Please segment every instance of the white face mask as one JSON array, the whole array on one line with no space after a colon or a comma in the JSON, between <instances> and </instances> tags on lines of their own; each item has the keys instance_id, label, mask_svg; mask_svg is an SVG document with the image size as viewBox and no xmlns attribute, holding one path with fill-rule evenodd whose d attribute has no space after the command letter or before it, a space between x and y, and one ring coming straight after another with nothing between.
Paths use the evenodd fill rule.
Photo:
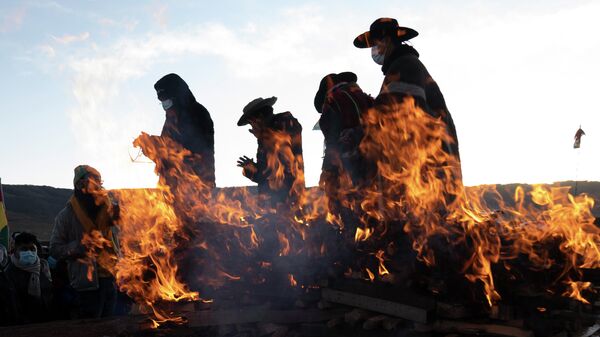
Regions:
<instances>
[{"instance_id":1,"label":"white face mask","mask_svg":"<svg viewBox=\"0 0 600 337\"><path fill-rule=\"evenodd\" d=\"M375 63L379 65L383 65L384 64L385 52L385 48L384 50L380 50L377 46L373 46L371 49L372 58Z\"/></svg>"},{"instance_id":2,"label":"white face mask","mask_svg":"<svg viewBox=\"0 0 600 337\"><path fill-rule=\"evenodd\" d=\"M162 104L162 106L165 111L169 109L173 106L173 101L170 99L166 99L161 102Z\"/></svg>"}]
</instances>

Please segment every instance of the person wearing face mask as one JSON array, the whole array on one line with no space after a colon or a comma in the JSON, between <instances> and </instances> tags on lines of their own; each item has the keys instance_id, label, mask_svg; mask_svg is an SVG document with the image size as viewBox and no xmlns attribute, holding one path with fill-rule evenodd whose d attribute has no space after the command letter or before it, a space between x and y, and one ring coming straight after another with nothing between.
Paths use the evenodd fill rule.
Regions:
<instances>
[{"instance_id":1,"label":"person wearing face mask","mask_svg":"<svg viewBox=\"0 0 600 337\"><path fill-rule=\"evenodd\" d=\"M110 193L106 192L103 187L100 173L92 167L85 165L75 167L74 174L74 193L65 207L56 217L50 240L50 255L59 260L66 260L70 286L77 292L76 306L71 314L73 318L95 318L111 316L115 308L117 292L114 278L109 270L110 266L100 265L95 261L114 261L119 254L118 232L115 223L119 216L119 206ZM90 252L82 245L83 236L98 231L110 244L106 245L101 249Z\"/></svg>"},{"instance_id":2,"label":"person wearing face mask","mask_svg":"<svg viewBox=\"0 0 600 337\"><path fill-rule=\"evenodd\" d=\"M38 248L39 244L35 235L26 232L22 232L15 236L13 251L10 257L10 261L6 270L6 274L14 288L16 303L16 321L21 324L25 324L45 321L49 320L51 316L49 311L52 298L52 281L48 264L46 261L38 256Z\"/></svg>"},{"instance_id":3,"label":"person wearing face mask","mask_svg":"<svg viewBox=\"0 0 600 337\"><path fill-rule=\"evenodd\" d=\"M356 37L353 45L358 48L371 48L371 55L374 62L381 66L384 77L380 92L375 100L375 105L383 112L401 102L404 98L409 96L413 98L416 105L433 117L441 119L446 124L446 131L452 140L448 142L443 142L442 147L445 152L455 157L459 167L453 169L458 181L462 180L457 132L451 115L446 105L445 100L439 87L419 58L419 53L406 42L418 35L418 32L410 28L399 26L397 20L390 18L379 18L372 23L368 31Z\"/></svg>"},{"instance_id":4,"label":"person wearing face mask","mask_svg":"<svg viewBox=\"0 0 600 337\"><path fill-rule=\"evenodd\" d=\"M244 107L242 116L237 123L238 126L251 125L249 132L256 137L258 144L256 161L246 156L241 156L236 165L243 168L243 175L252 181L258 184L259 195L270 199L272 206L282 203L295 205L305 186L304 181L304 168L302 150L302 126L290 112L285 112L274 114L273 106L277 99L276 97L264 99L260 97L250 102Z\"/></svg>"},{"instance_id":5,"label":"person wearing face mask","mask_svg":"<svg viewBox=\"0 0 600 337\"><path fill-rule=\"evenodd\" d=\"M191 166L197 175L208 188L213 189L215 184L214 139L214 126L209 112L202 104L198 103L184 80L176 74L171 73L161 78L154 86L159 100L166 115L165 121L160 137L168 137L192 153L192 156L200 158L185 158L185 163ZM170 177L166 180L170 185L176 183L176 177ZM161 176L168 176L168 172L162 172ZM168 170L167 164L164 170Z\"/></svg>"}]
</instances>

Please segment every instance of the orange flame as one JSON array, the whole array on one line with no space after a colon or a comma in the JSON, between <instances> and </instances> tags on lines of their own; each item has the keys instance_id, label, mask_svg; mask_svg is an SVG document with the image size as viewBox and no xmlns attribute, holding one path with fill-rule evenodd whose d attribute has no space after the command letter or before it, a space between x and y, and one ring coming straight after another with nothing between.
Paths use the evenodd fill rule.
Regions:
<instances>
[{"instance_id":1,"label":"orange flame","mask_svg":"<svg viewBox=\"0 0 600 337\"><path fill-rule=\"evenodd\" d=\"M501 298L495 289L492 266L502 260L509 266L511 261L523 253L528 256L533 268L547 269L555 263L550 257L549 250L539 244L550 238L559 239L561 243L559 247L565 258L561 277L565 277L571 270L583 268L598 268L600 264L600 230L593 225L594 218L590 211L594 200L584 195L574 197L568 193L568 188L535 186L530 193L531 203L525 203L526 196L523 188L517 188L513 197L514 206L509 206L493 187L464 188L461 181L460 164L457 158L443 150L443 144L452 142L441 119L434 118L417 106L411 97L390 107L370 110L364 120L365 136L360 146L361 152L368 160L376 165L371 175L370 182L361 192L360 207L367 216L384 224L371 235L385 236L387 229L386 223L404 221L403 231L408 234L420 260L431 266L436 264L435 246L431 246L430 238L443 237L452 245L468 245L470 255L466 259L462 269L467 279L473 282L482 282L489 306ZM495 195L502 213L496 212L486 204L484 195ZM357 229L355 240L368 238L362 229ZM360 219L366 227L367 221Z\"/></svg>"},{"instance_id":2,"label":"orange flame","mask_svg":"<svg viewBox=\"0 0 600 337\"><path fill-rule=\"evenodd\" d=\"M376 255L377 260L378 258L379 263L378 272L380 276L383 276L389 274L389 272L385 266L384 263L384 252L383 250L379 250Z\"/></svg>"},{"instance_id":3,"label":"orange flame","mask_svg":"<svg viewBox=\"0 0 600 337\"><path fill-rule=\"evenodd\" d=\"M369 268L365 268L366 273L367 272L369 280L372 282L374 281L375 277L374 273L370 271L370 269Z\"/></svg>"},{"instance_id":4,"label":"orange flame","mask_svg":"<svg viewBox=\"0 0 600 337\"><path fill-rule=\"evenodd\" d=\"M592 284L593 283L589 282L567 281L568 288L563 294L563 295L577 300L581 302L586 304L590 304L590 302L584 298L581 294L582 291L588 291L593 292Z\"/></svg>"},{"instance_id":5,"label":"orange flame","mask_svg":"<svg viewBox=\"0 0 600 337\"><path fill-rule=\"evenodd\" d=\"M278 238L281 246L281 250L280 251L279 256L287 256L290 252L290 243L286 236L282 233L281 232L277 232L278 234Z\"/></svg>"},{"instance_id":6,"label":"orange flame","mask_svg":"<svg viewBox=\"0 0 600 337\"><path fill-rule=\"evenodd\" d=\"M294 287L296 287L297 286L297 282L294 277L293 274L288 274L288 278L291 286Z\"/></svg>"},{"instance_id":7,"label":"orange flame","mask_svg":"<svg viewBox=\"0 0 600 337\"><path fill-rule=\"evenodd\" d=\"M467 188L462 185L459 159L444 151L442 144L451 142L443 122L420 109L410 98L387 109L371 109L363 119L365 135L359 149L373 167L368 170L367 182L357 187L346 181L337 194L343 206L356 215L359 224L344 224L342 216L329 209L327 197L318 191L304 189L303 163L301 156L294 155L291 148L298 140L276 131L269 144L273 149L267 159L268 168L273 174L269 181L270 187L280 187L288 176L294 177L290 194L298 199L286 209L269 205L252 196L248 189L214 191L195 174L193 165L203 160L169 139L142 134L134 144L143 148L144 154L156 163L156 171L161 176L157 190L124 190L116 193L121 205L120 233L121 255L116 261L98 259L101 266L115 274L119 288L152 310L156 326L168 321L183 322L182 318L161 310L158 304L163 301L197 301L201 297L180 279L177 253L195 239L193 246L202 251L207 267L198 281L215 286L244 279L253 270L228 270L223 261L229 255L250 257L277 233L280 257L307 252L322 255L333 252L326 243L310 236L310 231L319 218L351 238L353 228L355 242L368 242L368 247L358 249L378 259L378 276L391 274L384 263L394 258L384 243L395 240L389 233L403 233L408 236L419 260L433 267L441 257L436 254L435 238L440 238L451 247L461 247L461 271L469 281L482 285L487 303L491 305L501 298L495 287L492 266L500 262L509 270L518 256L527 256L532 269L547 270L559 262L543 243L551 240L560 242L561 262L557 283L568 282L569 288L563 295L585 301L580 292L590 288L583 283L567 279L583 268L600 268L600 230L594 226L591 211L593 200L585 195L571 196L567 188L536 186L529 193L521 186L506 201L493 185ZM263 273L273 272L272 261L261 261L253 265ZM87 245L93 247L106 244L92 234ZM356 271L364 269L370 281L375 281L375 273L361 265ZM296 286L297 282L292 274L288 274L289 284ZM255 282L264 282L265 276L261 274Z\"/></svg>"},{"instance_id":8,"label":"orange flame","mask_svg":"<svg viewBox=\"0 0 600 337\"><path fill-rule=\"evenodd\" d=\"M358 227L356 229L355 238L355 242L364 241L365 241L372 235L373 231L373 229L368 227L365 229L364 230Z\"/></svg>"}]
</instances>

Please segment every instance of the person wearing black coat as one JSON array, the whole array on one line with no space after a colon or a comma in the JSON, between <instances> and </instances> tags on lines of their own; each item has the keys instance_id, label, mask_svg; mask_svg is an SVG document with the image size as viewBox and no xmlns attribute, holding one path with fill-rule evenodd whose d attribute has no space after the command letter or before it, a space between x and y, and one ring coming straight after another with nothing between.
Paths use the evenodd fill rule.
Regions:
<instances>
[{"instance_id":1,"label":"person wearing black coat","mask_svg":"<svg viewBox=\"0 0 600 337\"><path fill-rule=\"evenodd\" d=\"M39 244L35 235L26 232L22 232L14 238L14 250L10 257L10 261L5 272L8 279L12 285L16 302L16 320L18 324L26 324L47 321L52 318L50 311L52 299L52 281L48 264L46 260L40 258L37 253L37 247Z\"/></svg>"},{"instance_id":2,"label":"person wearing black coat","mask_svg":"<svg viewBox=\"0 0 600 337\"><path fill-rule=\"evenodd\" d=\"M197 102L185 81L179 75L171 73L161 78L154 86L158 97L166 113L166 119L160 137L168 137L199 158L191 159L185 163L191 166L197 175L207 187L211 189L215 187L214 133L214 125L208 110L201 104Z\"/></svg>"},{"instance_id":3,"label":"person wearing black coat","mask_svg":"<svg viewBox=\"0 0 600 337\"><path fill-rule=\"evenodd\" d=\"M356 37L353 44L358 48L371 48L372 57L375 63L379 64L385 77L383 81L379 95L375 98L375 106L383 112L401 102L408 96L412 97L418 107L436 119L441 119L445 124L447 133L452 141L444 141L441 146L444 151L455 158L457 165L452 169L456 182L462 185L462 178L458 140L455 124L448 109L443 95L439 87L419 58L417 50L405 42L417 36L418 32L410 28L399 26L397 20L389 18L380 18L371 23L370 30Z\"/></svg>"},{"instance_id":4,"label":"person wearing black coat","mask_svg":"<svg viewBox=\"0 0 600 337\"><path fill-rule=\"evenodd\" d=\"M341 213L344 219L346 214L350 214L347 204L353 201L349 193L354 187L360 186L365 182L366 162L360 151L360 144L364 136L363 119L373 104L373 98L362 91L357 83L357 76L351 72L343 72L338 74L332 73L323 77L314 98L315 109L321 114L318 125L324 136L325 148L319 186L326 194L328 201L329 212L336 215ZM355 222L343 220L347 225Z\"/></svg>"},{"instance_id":5,"label":"person wearing black coat","mask_svg":"<svg viewBox=\"0 0 600 337\"><path fill-rule=\"evenodd\" d=\"M238 126L250 124L253 128L249 130L257 139L258 145L256 162L245 156L239 158L238 166L243 168L243 174L252 181L258 184L259 195L270 197L273 204L281 202L295 204L304 189L304 168L302 150L302 127L295 117L289 112L274 114L272 105L277 101L276 96L266 99L258 98L247 104L243 111L243 115L238 122Z\"/></svg>"}]
</instances>

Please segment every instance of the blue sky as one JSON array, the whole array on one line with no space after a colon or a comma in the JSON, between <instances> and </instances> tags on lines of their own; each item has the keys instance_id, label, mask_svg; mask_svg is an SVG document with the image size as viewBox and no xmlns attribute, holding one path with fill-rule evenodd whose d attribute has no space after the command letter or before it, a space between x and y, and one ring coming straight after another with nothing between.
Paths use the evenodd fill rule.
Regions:
<instances>
[{"instance_id":1,"label":"blue sky","mask_svg":"<svg viewBox=\"0 0 600 337\"><path fill-rule=\"evenodd\" d=\"M600 4L596 1L544 1L526 3L522 1L290 1L10 1L0 1L0 61L3 77L0 86L1 115L0 120L0 176L4 183L70 187L73 167L84 162L101 170L109 188L153 186L156 180L151 163L131 163L129 156L138 153L130 144L141 131L158 134L165 116L151 86L165 73L176 72L187 81L199 102L208 108L215 122L217 185L224 186L249 184L234 163L240 155L255 156L256 142L246 130L235 125L243 106L255 97L279 96L276 111L290 111L302 122L307 181L311 186L317 182L321 163L322 135L311 129L318 117L311 104L321 76L331 72L354 71L363 89L376 97L383 75L371 59L368 51L354 48L351 40L379 16L393 17L421 33L413 42L426 66L440 85L457 126L466 183L548 182L570 179L600 180L600 117L596 100L600 86L600 40L595 33L600 31ZM580 123L587 134L579 151L572 150L572 138Z\"/></svg>"}]
</instances>

